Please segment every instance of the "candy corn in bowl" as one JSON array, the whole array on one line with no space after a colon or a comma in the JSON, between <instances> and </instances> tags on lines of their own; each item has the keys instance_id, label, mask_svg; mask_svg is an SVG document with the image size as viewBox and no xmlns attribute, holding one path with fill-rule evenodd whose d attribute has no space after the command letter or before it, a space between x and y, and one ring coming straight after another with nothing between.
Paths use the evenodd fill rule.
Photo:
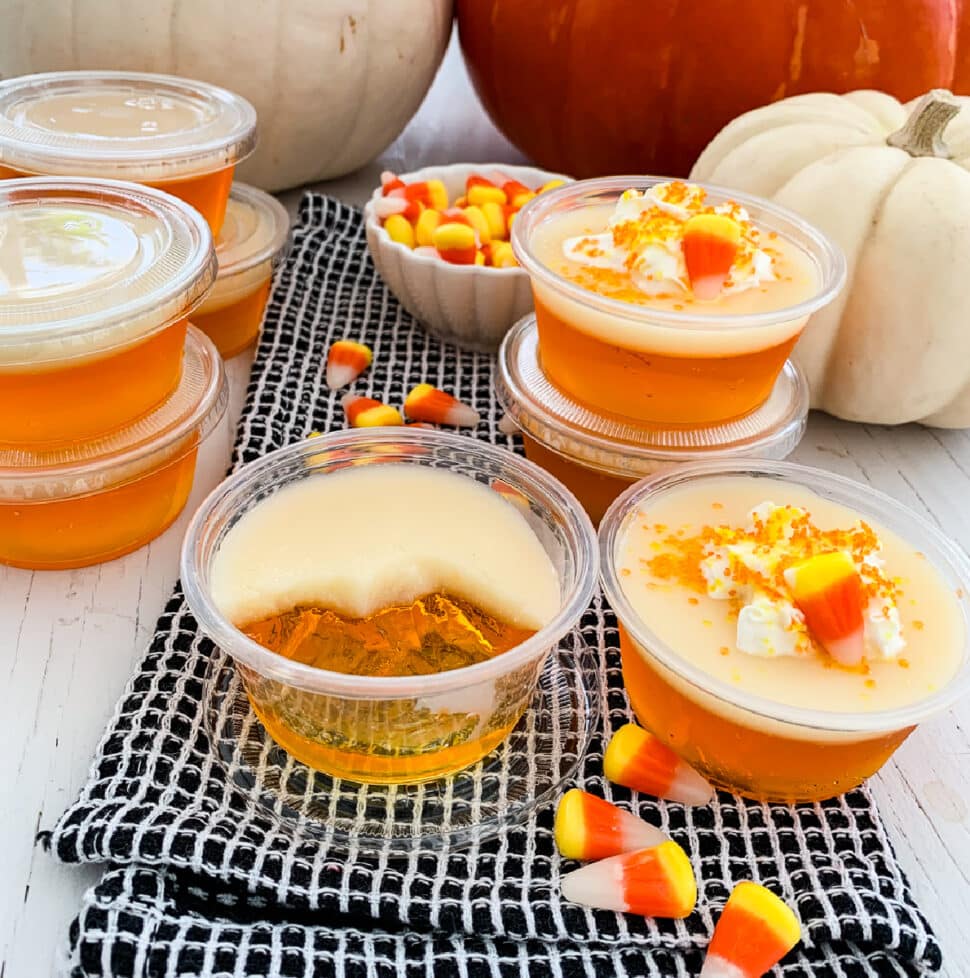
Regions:
<instances>
[{"instance_id":1,"label":"candy corn in bowl","mask_svg":"<svg viewBox=\"0 0 970 978\"><path fill-rule=\"evenodd\" d=\"M331 775L368 783L407 783L436 779L474 764L507 738L532 700L546 657L578 622L596 587L596 546L593 528L576 500L558 482L527 460L485 443L436 430L383 427L330 434L292 445L240 469L204 502L188 530L182 556L184 591L203 631L234 658L253 709L272 738L298 760Z\"/></svg>"},{"instance_id":2,"label":"candy corn in bowl","mask_svg":"<svg viewBox=\"0 0 970 978\"><path fill-rule=\"evenodd\" d=\"M555 386L590 409L648 424L694 426L717 424L747 415L765 402L810 315L833 301L845 279L845 259L836 245L796 215L766 201L714 187L655 177L621 176L575 182L528 201L513 225L511 239L515 254L532 282L543 370Z\"/></svg>"},{"instance_id":3,"label":"candy corn in bowl","mask_svg":"<svg viewBox=\"0 0 970 978\"><path fill-rule=\"evenodd\" d=\"M945 710L970 687L970 560L940 532L905 506L869 487L830 473L786 462L729 460L695 463L641 481L616 500L599 527L603 589L619 620L624 684L641 724L718 786L761 800L817 801L851 789L879 769L919 723Z\"/></svg>"},{"instance_id":4,"label":"candy corn in bowl","mask_svg":"<svg viewBox=\"0 0 970 978\"><path fill-rule=\"evenodd\" d=\"M533 307L528 279L512 253L509 237L519 210L533 197L568 182L564 176L532 167L485 163L430 167L407 174L385 174L364 209L368 244L373 261L388 287L408 312L439 337L468 348L487 351L496 350L506 331Z\"/></svg>"}]
</instances>

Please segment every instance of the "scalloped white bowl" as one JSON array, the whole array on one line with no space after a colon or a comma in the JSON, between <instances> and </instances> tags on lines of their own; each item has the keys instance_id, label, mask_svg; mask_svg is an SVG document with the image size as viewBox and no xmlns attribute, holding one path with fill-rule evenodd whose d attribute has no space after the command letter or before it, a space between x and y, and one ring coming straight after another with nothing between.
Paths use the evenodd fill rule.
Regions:
<instances>
[{"instance_id":1,"label":"scalloped white bowl","mask_svg":"<svg viewBox=\"0 0 970 978\"><path fill-rule=\"evenodd\" d=\"M375 266L390 290L409 313L439 338L475 350L496 351L508 328L533 309L532 291L527 273L519 267L507 268L453 265L431 256L417 255L409 248L391 240L374 212L373 201L382 195L378 186L364 209L367 242ZM426 167L400 176L405 182L440 179L448 190L450 200L463 193L467 177L472 174L499 170L533 188L553 179L572 180L560 174L529 166L491 163L475 163Z\"/></svg>"}]
</instances>

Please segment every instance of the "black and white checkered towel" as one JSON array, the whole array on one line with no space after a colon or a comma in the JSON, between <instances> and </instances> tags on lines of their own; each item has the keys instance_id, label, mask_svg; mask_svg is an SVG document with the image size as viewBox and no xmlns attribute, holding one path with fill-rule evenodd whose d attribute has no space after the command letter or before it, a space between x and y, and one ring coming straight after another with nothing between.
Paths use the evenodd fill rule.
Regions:
<instances>
[{"instance_id":1,"label":"black and white checkered towel","mask_svg":"<svg viewBox=\"0 0 970 978\"><path fill-rule=\"evenodd\" d=\"M605 783L601 775L604 735L631 718L621 679L614 616L597 602L583 619L582 636L597 655L589 682L602 707L587 752L572 782L632 808L671 834L690 853L699 881L698 910L686 921L656 921L581 908L559 901L557 881L562 866L553 845L551 804L540 805L530 817L460 851L448 847L393 858L389 852L336 848L312 833L304 815L267 806L217 742L212 716L228 694L213 677L233 673L225 657L202 638L180 593L175 593L102 741L89 783L49 836L52 850L64 862L96 861L110 864L101 882L88 893L71 933L71 962L75 976L391 976L642 976L686 978L697 974L715 917L735 881L752 878L768 885L798 909L807 938L778 971L785 977L864 978L929 974L940 969L940 949L911 897L869 793L862 789L823 804L792 807L751 803L723 794L711 806L697 809L657 802ZM342 427L342 410L323 382L323 363L332 338L361 337L375 349L374 365L358 386L361 391L398 405L411 385L424 380L449 389L481 411L488 423L474 435L505 444L497 429L490 358L444 347L415 326L381 284L368 258L359 211L313 193L304 198L292 252L277 281L249 388L235 453L236 466L318 430Z\"/></svg>"}]
</instances>

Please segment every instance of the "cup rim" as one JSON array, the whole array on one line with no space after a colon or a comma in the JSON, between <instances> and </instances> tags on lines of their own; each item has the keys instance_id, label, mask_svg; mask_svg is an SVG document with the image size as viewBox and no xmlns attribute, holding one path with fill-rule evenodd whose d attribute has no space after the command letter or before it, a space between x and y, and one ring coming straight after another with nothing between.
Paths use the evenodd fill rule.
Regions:
<instances>
[{"instance_id":1,"label":"cup rim","mask_svg":"<svg viewBox=\"0 0 970 978\"><path fill-rule=\"evenodd\" d=\"M827 732L878 733L908 728L947 709L970 688L970 557L920 514L871 486L819 468L786 461L734 459L687 463L676 470L667 470L637 482L618 497L608 509L599 527L600 571L603 593L623 627L638 644L684 681L720 701L768 720ZM808 487L859 497L859 503L837 502L877 520L909 544L917 534L921 551L934 550L933 556L927 553L933 564L948 563L950 571L964 582L964 594L959 597L964 618L964 651L958 671L944 687L932 695L902 707L855 714L793 706L736 689L683 658L639 617L623 590L614 561L615 548L628 514L650 496L657 496L677 485L713 476L734 474L791 478Z\"/></svg>"},{"instance_id":2,"label":"cup rim","mask_svg":"<svg viewBox=\"0 0 970 978\"><path fill-rule=\"evenodd\" d=\"M714 196L733 201L758 212L757 223L790 239L793 231L808 238L814 249L810 254L818 267L820 279L818 288L813 296L795 305L756 313L706 315L658 308L648 305L640 306L599 295L551 271L535 256L530 243L532 232L556 205L583 193L615 190L617 195L630 188L645 189L677 178L649 175L622 175L576 181L534 197L520 210L512 226L510 238L516 258L532 279L580 304L634 323L648 320L652 326L667 326L682 330L723 332L777 324L802 319L828 304L844 288L847 272L846 258L840 247L823 232L794 212L767 199L701 181L688 181ZM807 246L796 242L796 246L808 252Z\"/></svg>"},{"instance_id":3,"label":"cup rim","mask_svg":"<svg viewBox=\"0 0 970 978\"><path fill-rule=\"evenodd\" d=\"M434 430L391 427L341 431L304 439L274 451L239 468L212 491L199 506L186 531L181 552L180 571L184 595L204 634L234 659L262 676L305 690L363 700L433 695L464 685L495 679L554 648L576 625L598 588L598 554L594 526L572 492L534 463L510 451L469 436ZM460 448L466 456L477 452L493 461L509 464L558 508L566 523L572 527L574 542L575 579L555 616L525 642L491 659L462 668L421 676L381 677L360 676L326 670L290 660L254 642L222 615L212 602L198 562L211 520L229 514L232 497L299 458L334 450L360 448L363 444Z\"/></svg>"}]
</instances>

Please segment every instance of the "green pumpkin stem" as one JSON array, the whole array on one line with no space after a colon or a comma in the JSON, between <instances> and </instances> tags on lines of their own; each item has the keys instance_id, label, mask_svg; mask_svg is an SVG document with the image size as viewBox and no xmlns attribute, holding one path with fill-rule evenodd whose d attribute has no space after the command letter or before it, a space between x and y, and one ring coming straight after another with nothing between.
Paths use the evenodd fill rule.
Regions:
<instances>
[{"instance_id":1,"label":"green pumpkin stem","mask_svg":"<svg viewBox=\"0 0 970 978\"><path fill-rule=\"evenodd\" d=\"M951 153L943 137L946 126L961 111L961 105L950 92L944 89L934 89L921 97L914 107L906 122L899 130L888 137L887 144L905 151L915 157L934 157L950 160Z\"/></svg>"}]
</instances>

